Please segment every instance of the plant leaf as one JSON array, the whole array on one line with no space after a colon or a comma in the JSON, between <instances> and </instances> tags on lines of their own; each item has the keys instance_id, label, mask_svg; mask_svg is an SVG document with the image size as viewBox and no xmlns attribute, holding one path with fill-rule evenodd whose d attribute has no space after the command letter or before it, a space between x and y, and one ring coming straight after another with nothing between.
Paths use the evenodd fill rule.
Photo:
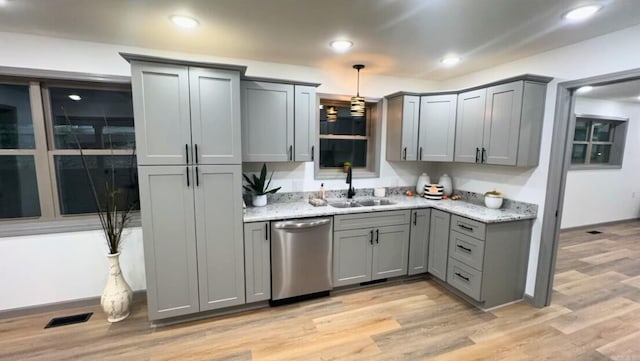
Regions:
<instances>
[{"instance_id":1,"label":"plant leaf","mask_svg":"<svg viewBox=\"0 0 640 361\"><path fill-rule=\"evenodd\" d=\"M242 174L246 182L251 186L253 186L253 182L252 181L246 174Z\"/></svg>"},{"instance_id":2,"label":"plant leaf","mask_svg":"<svg viewBox=\"0 0 640 361\"><path fill-rule=\"evenodd\" d=\"M276 187L278 188L275 188L271 190L265 192L264 194L273 194L277 192L277 191L281 189L281 187Z\"/></svg>"}]
</instances>

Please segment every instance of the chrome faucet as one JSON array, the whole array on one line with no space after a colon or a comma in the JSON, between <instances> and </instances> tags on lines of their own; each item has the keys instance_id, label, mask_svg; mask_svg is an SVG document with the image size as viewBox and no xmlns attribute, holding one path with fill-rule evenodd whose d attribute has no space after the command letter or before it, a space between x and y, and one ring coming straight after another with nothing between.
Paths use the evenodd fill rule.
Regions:
<instances>
[{"instance_id":1,"label":"chrome faucet","mask_svg":"<svg viewBox=\"0 0 640 361\"><path fill-rule=\"evenodd\" d=\"M346 182L349 186L347 193L347 198L351 200L356 193L355 189L352 186L352 168L350 165L348 168Z\"/></svg>"}]
</instances>

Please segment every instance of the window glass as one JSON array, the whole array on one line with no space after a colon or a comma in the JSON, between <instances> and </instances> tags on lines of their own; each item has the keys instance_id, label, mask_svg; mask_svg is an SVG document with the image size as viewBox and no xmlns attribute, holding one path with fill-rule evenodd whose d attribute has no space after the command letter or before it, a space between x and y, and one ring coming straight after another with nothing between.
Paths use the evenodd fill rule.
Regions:
<instances>
[{"instance_id":1,"label":"window glass","mask_svg":"<svg viewBox=\"0 0 640 361\"><path fill-rule=\"evenodd\" d=\"M34 157L30 155L0 155L0 218L39 217L41 214Z\"/></svg>"},{"instance_id":2,"label":"window glass","mask_svg":"<svg viewBox=\"0 0 640 361\"><path fill-rule=\"evenodd\" d=\"M589 136L590 128L590 123L589 121L577 119L575 128L574 141L587 141Z\"/></svg>"},{"instance_id":3,"label":"window glass","mask_svg":"<svg viewBox=\"0 0 640 361\"><path fill-rule=\"evenodd\" d=\"M66 215L89 213L96 213L97 209L87 173L82 163L82 155L57 155L54 157L56 171L61 214ZM102 203L104 198L106 181L113 176L120 192L118 204L120 210L135 202L135 209L139 209L136 164L135 158L128 155L113 156L109 155L85 155L86 162L97 192L98 198Z\"/></svg>"},{"instance_id":4,"label":"window glass","mask_svg":"<svg viewBox=\"0 0 640 361\"><path fill-rule=\"evenodd\" d=\"M593 123L593 132L592 141L597 142L607 142L611 141L612 130L611 123L607 122L608 123Z\"/></svg>"},{"instance_id":5,"label":"window glass","mask_svg":"<svg viewBox=\"0 0 640 361\"><path fill-rule=\"evenodd\" d=\"M320 112L320 135L352 135L367 136L367 128L366 113L364 117L351 117L350 112L350 107L349 103L337 105L333 104L329 105L324 105Z\"/></svg>"},{"instance_id":6,"label":"window glass","mask_svg":"<svg viewBox=\"0 0 640 361\"><path fill-rule=\"evenodd\" d=\"M337 167L343 167L344 163L348 161L351 163L352 167L366 167L367 144L367 140L355 140L333 139L320 139L320 168Z\"/></svg>"},{"instance_id":7,"label":"window glass","mask_svg":"<svg viewBox=\"0 0 640 361\"><path fill-rule=\"evenodd\" d=\"M83 149L120 149L133 148L135 144L135 134L131 91L125 90L104 90L73 88L59 88L53 87L49 89L55 146L58 149L77 149L76 136Z\"/></svg>"},{"instance_id":8,"label":"window glass","mask_svg":"<svg viewBox=\"0 0 640 361\"><path fill-rule=\"evenodd\" d=\"M572 164L583 164L585 163L587 148L587 144L573 144L572 156L571 160Z\"/></svg>"},{"instance_id":9,"label":"window glass","mask_svg":"<svg viewBox=\"0 0 640 361\"><path fill-rule=\"evenodd\" d=\"M30 99L29 90L29 86L25 85L0 84L0 149L31 149L35 148Z\"/></svg>"},{"instance_id":10,"label":"window glass","mask_svg":"<svg viewBox=\"0 0 640 361\"><path fill-rule=\"evenodd\" d=\"M611 147L611 145L599 144L593 144L591 151L590 164L604 164L609 163Z\"/></svg>"}]
</instances>

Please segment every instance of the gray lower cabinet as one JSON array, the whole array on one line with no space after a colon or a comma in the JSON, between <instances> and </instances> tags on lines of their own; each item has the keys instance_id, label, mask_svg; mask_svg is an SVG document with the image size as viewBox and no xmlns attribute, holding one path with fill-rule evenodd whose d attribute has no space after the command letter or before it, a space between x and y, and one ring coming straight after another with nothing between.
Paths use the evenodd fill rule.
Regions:
<instances>
[{"instance_id":1,"label":"gray lower cabinet","mask_svg":"<svg viewBox=\"0 0 640 361\"><path fill-rule=\"evenodd\" d=\"M244 253L245 275L245 282L246 302L249 303L267 300L271 298L271 279L270 274L271 270L270 261L270 241L269 222L253 222L244 224Z\"/></svg>"},{"instance_id":2,"label":"gray lower cabinet","mask_svg":"<svg viewBox=\"0 0 640 361\"><path fill-rule=\"evenodd\" d=\"M333 286L341 286L355 284L380 279L399 276L407 274L409 239L409 227L410 211L396 211L339 215L334 217L333 278Z\"/></svg>"},{"instance_id":3,"label":"gray lower cabinet","mask_svg":"<svg viewBox=\"0 0 640 361\"><path fill-rule=\"evenodd\" d=\"M241 82L242 106L242 160L249 162L259 162L311 161L314 153L315 131L317 112L316 87L308 86L245 80Z\"/></svg>"},{"instance_id":4,"label":"gray lower cabinet","mask_svg":"<svg viewBox=\"0 0 640 361\"><path fill-rule=\"evenodd\" d=\"M483 306L488 308L521 299L524 293L528 260L531 225L532 221L528 220L500 223L486 224L455 215L453 215L451 221L447 283Z\"/></svg>"},{"instance_id":5,"label":"gray lower cabinet","mask_svg":"<svg viewBox=\"0 0 640 361\"><path fill-rule=\"evenodd\" d=\"M242 233L242 206L240 201L241 165L222 165L218 166L139 166L140 195L147 285L148 313L150 320L157 320L240 304L244 303L244 279Z\"/></svg>"},{"instance_id":6,"label":"gray lower cabinet","mask_svg":"<svg viewBox=\"0 0 640 361\"><path fill-rule=\"evenodd\" d=\"M430 221L428 255L428 272L434 276L446 282L447 276L448 255L449 247L449 241L450 221L451 217L449 213L438 210L432 209L430 219Z\"/></svg>"},{"instance_id":7,"label":"gray lower cabinet","mask_svg":"<svg viewBox=\"0 0 640 361\"><path fill-rule=\"evenodd\" d=\"M421 209L412 211L412 220L410 232L408 269L408 274L413 275L427 272L428 256L430 219L431 211L430 209Z\"/></svg>"}]
</instances>

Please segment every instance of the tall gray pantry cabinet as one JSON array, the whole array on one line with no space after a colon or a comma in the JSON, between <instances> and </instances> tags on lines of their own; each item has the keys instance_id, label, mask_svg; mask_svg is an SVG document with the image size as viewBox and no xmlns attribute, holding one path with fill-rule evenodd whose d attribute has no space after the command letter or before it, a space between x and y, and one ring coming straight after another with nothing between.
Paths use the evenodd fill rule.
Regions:
<instances>
[{"instance_id":1,"label":"tall gray pantry cabinet","mask_svg":"<svg viewBox=\"0 0 640 361\"><path fill-rule=\"evenodd\" d=\"M240 76L245 67L194 63L122 54L131 64L142 220L149 320L158 320L245 303L241 178Z\"/></svg>"}]
</instances>

